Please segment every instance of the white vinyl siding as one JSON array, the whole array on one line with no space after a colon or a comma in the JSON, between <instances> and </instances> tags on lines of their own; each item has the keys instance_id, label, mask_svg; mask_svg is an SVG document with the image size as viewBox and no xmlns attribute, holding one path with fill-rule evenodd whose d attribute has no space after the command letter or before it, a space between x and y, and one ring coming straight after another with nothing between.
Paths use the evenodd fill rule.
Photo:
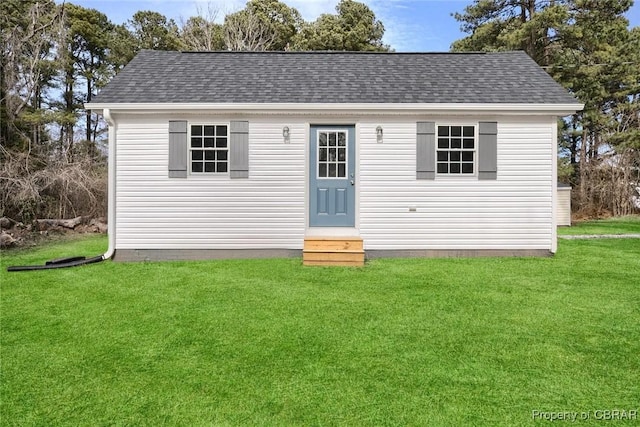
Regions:
<instances>
[{"instance_id":1,"label":"white vinyl siding","mask_svg":"<svg viewBox=\"0 0 640 427\"><path fill-rule=\"evenodd\" d=\"M172 117L143 115L118 118L117 148L116 249L220 249L273 248L300 249L303 245L305 213L305 176L306 124L301 121L297 123L287 122L291 130L290 144L283 144L282 125L268 120L251 120L249 124L250 146L249 161L250 179L235 180L224 174L203 174L180 180L167 178L168 146L168 122ZM218 123L221 119L204 117L188 117L187 120L200 123L211 121Z\"/></svg>"},{"instance_id":2,"label":"white vinyl siding","mask_svg":"<svg viewBox=\"0 0 640 427\"><path fill-rule=\"evenodd\" d=\"M302 249L307 213L309 124L356 124L356 226L367 250L440 249L553 249L552 193L555 188L553 175L554 129L555 117L496 116L480 117L411 116L391 118L349 117L264 116L244 118L249 121L249 179L235 180L224 174L198 174L180 180L168 178L168 120L185 120L195 123L225 123L237 117L194 115L139 115L117 116L116 249ZM476 180L461 176L438 176L433 180L416 180L416 123L421 121L468 124L487 120L497 122L497 180ZM384 128L383 144L376 141L376 126ZM284 143L283 126L290 128L290 143Z\"/></svg>"},{"instance_id":3,"label":"white vinyl siding","mask_svg":"<svg viewBox=\"0 0 640 427\"><path fill-rule=\"evenodd\" d=\"M369 122L360 124L359 157L359 229L366 249L388 250L399 249L552 249L552 196L553 186L552 170L554 143L552 133L556 123L554 118L517 118L489 117L473 121L498 121L497 164L497 180L486 181L470 180L462 176L437 176L434 181L415 180L415 142L416 124L407 121ZM376 144L375 127L382 124L385 137L384 144ZM461 124L469 123L469 119L461 118ZM423 120L439 121L428 117Z\"/></svg>"}]
</instances>

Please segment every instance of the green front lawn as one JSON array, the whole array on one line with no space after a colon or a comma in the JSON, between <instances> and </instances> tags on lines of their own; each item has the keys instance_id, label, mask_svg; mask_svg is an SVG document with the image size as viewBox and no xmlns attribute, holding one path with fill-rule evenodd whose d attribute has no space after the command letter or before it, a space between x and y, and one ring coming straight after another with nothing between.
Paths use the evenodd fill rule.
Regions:
<instances>
[{"instance_id":1,"label":"green front lawn","mask_svg":"<svg viewBox=\"0 0 640 427\"><path fill-rule=\"evenodd\" d=\"M6 273L5 266L38 262L65 255L103 253L107 240L95 238L31 251L3 253L0 272L1 370L0 420L3 425L187 425L469 425L531 425L533 411L588 411L592 425L602 425L593 411L640 408L640 239L561 241L559 253L554 258L422 259L374 260L363 269L302 267L299 259L145 263L129 264L109 262L62 270ZM637 425L638 419L614 424Z\"/></svg>"},{"instance_id":2,"label":"green front lawn","mask_svg":"<svg viewBox=\"0 0 640 427\"><path fill-rule=\"evenodd\" d=\"M574 224L570 227L558 227L558 235L569 235L620 234L640 234L640 216L624 216L626 217L610 218L611 219L598 220L582 221Z\"/></svg>"}]
</instances>

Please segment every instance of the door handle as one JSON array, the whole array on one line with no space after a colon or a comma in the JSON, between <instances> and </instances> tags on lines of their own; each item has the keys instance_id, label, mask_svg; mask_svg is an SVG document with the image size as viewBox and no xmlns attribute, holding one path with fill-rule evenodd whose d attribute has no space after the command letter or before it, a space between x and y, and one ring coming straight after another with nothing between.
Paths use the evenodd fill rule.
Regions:
<instances>
[{"instance_id":1,"label":"door handle","mask_svg":"<svg viewBox=\"0 0 640 427\"><path fill-rule=\"evenodd\" d=\"M354 180L350 180L350 183L353 187L354 183Z\"/></svg>"}]
</instances>

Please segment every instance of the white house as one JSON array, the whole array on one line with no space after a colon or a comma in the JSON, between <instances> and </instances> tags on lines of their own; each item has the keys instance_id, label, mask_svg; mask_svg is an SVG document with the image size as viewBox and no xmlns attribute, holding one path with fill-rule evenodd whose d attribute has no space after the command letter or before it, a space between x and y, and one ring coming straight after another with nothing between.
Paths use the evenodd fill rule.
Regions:
<instances>
[{"instance_id":1,"label":"white house","mask_svg":"<svg viewBox=\"0 0 640 427\"><path fill-rule=\"evenodd\" d=\"M237 52L176 52L142 51L86 107L102 113L108 122L110 152L109 255L121 260L299 256L305 249L305 261L310 264L330 263L359 264L365 256L396 256L544 255L556 252L556 165L557 117L571 114L584 107L522 52L482 53Z\"/></svg>"}]
</instances>

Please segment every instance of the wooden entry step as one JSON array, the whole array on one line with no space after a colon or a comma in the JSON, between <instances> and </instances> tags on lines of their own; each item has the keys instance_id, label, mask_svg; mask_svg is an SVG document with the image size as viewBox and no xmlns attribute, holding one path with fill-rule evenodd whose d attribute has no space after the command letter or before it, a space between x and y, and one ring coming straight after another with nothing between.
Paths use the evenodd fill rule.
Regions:
<instances>
[{"instance_id":1,"label":"wooden entry step","mask_svg":"<svg viewBox=\"0 0 640 427\"><path fill-rule=\"evenodd\" d=\"M363 240L358 237L307 237L304 242L303 257L303 265L312 266L364 266L365 253L363 247Z\"/></svg>"}]
</instances>

